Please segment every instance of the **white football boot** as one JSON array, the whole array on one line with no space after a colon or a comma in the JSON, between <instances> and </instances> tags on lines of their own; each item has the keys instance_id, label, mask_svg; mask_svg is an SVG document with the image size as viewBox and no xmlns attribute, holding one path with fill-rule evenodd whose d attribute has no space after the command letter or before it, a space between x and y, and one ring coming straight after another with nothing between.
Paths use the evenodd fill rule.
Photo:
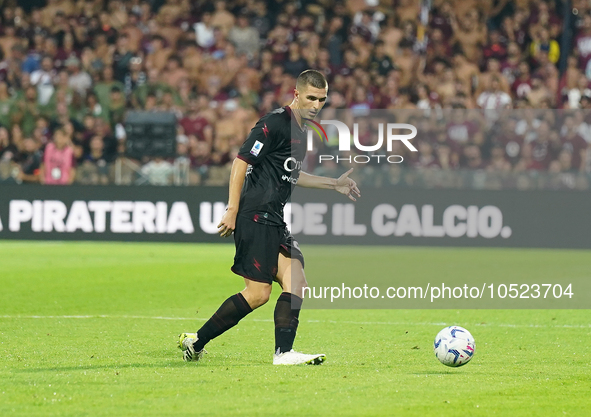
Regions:
<instances>
[{"instance_id":1,"label":"white football boot","mask_svg":"<svg viewBox=\"0 0 591 417\"><path fill-rule=\"evenodd\" d=\"M324 362L326 358L326 354L304 354L293 350L278 354L274 354L273 359L273 365L319 365Z\"/></svg>"}]
</instances>

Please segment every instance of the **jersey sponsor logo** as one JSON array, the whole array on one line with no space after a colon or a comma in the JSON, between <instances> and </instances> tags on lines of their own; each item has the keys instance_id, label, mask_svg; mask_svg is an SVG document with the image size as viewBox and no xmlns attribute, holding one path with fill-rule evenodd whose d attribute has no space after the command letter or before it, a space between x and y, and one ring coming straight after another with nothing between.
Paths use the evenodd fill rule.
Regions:
<instances>
[{"instance_id":1,"label":"jersey sponsor logo","mask_svg":"<svg viewBox=\"0 0 591 417\"><path fill-rule=\"evenodd\" d=\"M263 143L257 140L253 146L250 151L250 155L251 154L255 156L258 156L261 150L264 145Z\"/></svg>"},{"instance_id":2,"label":"jersey sponsor logo","mask_svg":"<svg viewBox=\"0 0 591 417\"><path fill-rule=\"evenodd\" d=\"M284 162L284 170L290 172L296 170L301 170L302 165L302 161L298 161L297 159L293 157L288 157Z\"/></svg>"},{"instance_id":3,"label":"jersey sponsor logo","mask_svg":"<svg viewBox=\"0 0 591 417\"><path fill-rule=\"evenodd\" d=\"M297 178L294 178L290 176L286 175L282 175L282 180L289 182L292 184L296 185L298 180Z\"/></svg>"}]
</instances>

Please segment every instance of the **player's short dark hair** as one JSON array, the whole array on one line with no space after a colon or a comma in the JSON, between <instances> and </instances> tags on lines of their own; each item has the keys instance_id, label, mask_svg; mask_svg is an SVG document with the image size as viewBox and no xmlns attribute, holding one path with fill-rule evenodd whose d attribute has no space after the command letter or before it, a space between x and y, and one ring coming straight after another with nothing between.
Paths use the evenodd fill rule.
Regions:
<instances>
[{"instance_id":1,"label":"player's short dark hair","mask_svg":"<svg viewBox=\"0 0 591 417\"><path fill-rule=\"evenodd\" d=\"M325 77L321 72L314 70L304 70L298 77L296 83L296 89L299 90L303 89L306 86L311 86L315 88L323 89L327 87L327 81Z\"/></svg>"}]
</instances>

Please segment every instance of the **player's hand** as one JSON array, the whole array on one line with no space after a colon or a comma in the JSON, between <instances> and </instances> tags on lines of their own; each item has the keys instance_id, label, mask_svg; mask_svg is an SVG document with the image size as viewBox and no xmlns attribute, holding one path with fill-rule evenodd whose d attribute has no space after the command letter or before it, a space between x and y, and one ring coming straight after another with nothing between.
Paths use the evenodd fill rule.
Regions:
<instances>
[{"instance_id":1,"label":"player's hand","mask_svg":"<svg viewBox=\"0 0 591 417\"><path fill-rule=\"evenodd\" d=\"M353 172L353 168L352 168L346 172L337 179L335 186L335 190L342 194L347 195L352 201L356 201L355 196L360 197L360 192L355 181L348 176Z\"/></svg>"},{"instance_id":2,"label":"player's hand","mask_svg":"<svg viewBox=\"0 0 591 417\"><path fill-rule=\"evenodd\" d=\"M220 222L217 227L218 227L218 232L221 237L228 237L232 234L235 229L236 219L237 212L231 210L227 210L224 214Z\"/></svg>"}]
</instances>

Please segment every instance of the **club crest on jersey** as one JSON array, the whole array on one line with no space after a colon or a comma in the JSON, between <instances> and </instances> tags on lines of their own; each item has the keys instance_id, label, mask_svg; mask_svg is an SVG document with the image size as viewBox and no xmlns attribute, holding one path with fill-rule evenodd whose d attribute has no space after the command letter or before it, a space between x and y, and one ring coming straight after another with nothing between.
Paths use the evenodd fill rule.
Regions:
<instances>
[{"instance_id":1,"label":"club crest on jersey","mask_svg":"<svg viewBox=\"0 0 591 417\"><path fill-rule=\"evenodd\" d=\"M251 149L249 153L255 156L258 156L264 144L263 143L259 141L255 141L255 143Z\"/></svg>"}]
</instances>

